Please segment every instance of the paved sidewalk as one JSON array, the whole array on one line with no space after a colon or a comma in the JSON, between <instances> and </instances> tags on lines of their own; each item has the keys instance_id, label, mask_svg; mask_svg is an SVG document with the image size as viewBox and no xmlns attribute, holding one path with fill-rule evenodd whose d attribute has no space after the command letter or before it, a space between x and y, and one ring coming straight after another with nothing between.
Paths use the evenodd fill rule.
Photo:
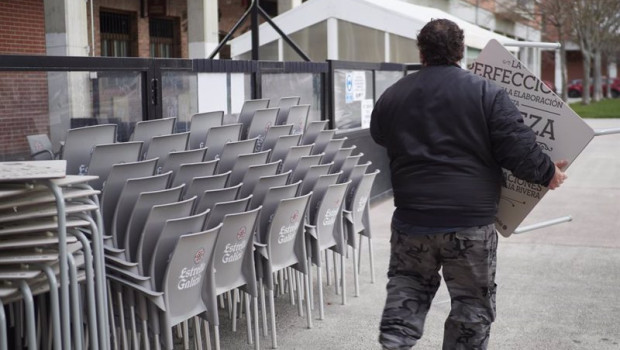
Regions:
<instances>
[{"instance_id":1,"label":"paved sidewalk","mask_svg":"<svg viewBox=\"0 0 620 350\"><path fill-rule=\"evenodd\" d=\"M489 349L540 350L593 350L620 349L620 217L620 135L597 136L567 172L569 177L562 188L549 193L533 211L524 224L530 224L567 215L574 216L572 222L500 239L498 258L498 270L497 319L493 326ZM331 287L327 289L326 300L330 303L326 308L326 320L315 320L313 329L306 329L305 317L298 317L296 307L287 304L288 298L280 298L276 306L279 349L337 349L342 350L379 349L377 341L377 329L385 297L386 272L389 253L389 223L393 207L390 198L373 206L371 210L372 231L374 236L376 283L369 284L368 254L365 248L362 253L361 297L353 297L352 274L348 275L348 304L343 306ZM442 283L427 319L426 332L416 349L441 349L443 323L450 309L448 292ZM245 341L245 320L241 322L238 333L233 334L222 324L222 349L253 349ZM596 129L609 128L620 128L620 120L590 120L590 124ZM262 337L261 348L270 349L271 339Z\"/></svg>"}]
</instances>

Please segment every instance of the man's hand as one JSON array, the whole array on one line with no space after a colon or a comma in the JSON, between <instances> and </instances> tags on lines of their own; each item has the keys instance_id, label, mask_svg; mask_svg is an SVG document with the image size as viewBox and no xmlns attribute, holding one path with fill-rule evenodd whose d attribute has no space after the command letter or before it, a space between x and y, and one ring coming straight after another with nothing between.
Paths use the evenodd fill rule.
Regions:
<instances>
[{"instance_id":1,"label":"man's hand","mask_svg":"<svg viewBox=\"0 0 620 350\"><path fill-rule=\"evenodd\" d=\"M567 176L562 170L568 163L568 161L564 160L559 161L555 162L555 173L552 179L549 184L548 188L552 190L553 190L559 187L564 181L567 177Z\"/></svg>"}]
</instances>

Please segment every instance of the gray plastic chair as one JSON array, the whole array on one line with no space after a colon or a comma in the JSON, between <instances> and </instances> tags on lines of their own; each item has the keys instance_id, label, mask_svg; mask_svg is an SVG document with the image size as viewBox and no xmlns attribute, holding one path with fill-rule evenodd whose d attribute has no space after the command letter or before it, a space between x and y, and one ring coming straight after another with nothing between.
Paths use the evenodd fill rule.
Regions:
<instances>
[{"instance_id":1,"label":"gray plastic chair","mask_svg":"<svg viewBox=\"0 0 620 350\"><path fill-rule=\"evenodd\" d=\"M357 165L362 157L363 157L363 153L359 153L359 154L346 157L341 167L338 171L342 171L342 174L340 180L339 178L339 182L345 182L349 179L351 171L353 170L353 167Z\"/></svg>"},{"instance_id":2,"label":"gray plastic chair","mask_svg":"<svg viewBox=\"0 0 620 350\"><path fill-rule=\"evenodd\" d=\"M319 318L324 320L324 301L323 286L322 261L321 257L322 253L328 249L332 250L336 253L340 254L340 273L343 289L341 294L342 298L342 304L346 304L345 261L346 245L342 223L342 210L345 200L345 196L350 182L340 183L330 184L322 193L314 192L311 199L308 220L305 227L307 241L309 264L314 263L317 267L317 281L319 293ZM334 265L335 286L338 287L339 282L335 264ZM322 189L316 188L317 192Z\"/></svg>"},{"instance_id":3,"label":"gray plastic chair","mask_svg":"<svg viewBox=\"0 0 620 350\"><path fill-rule=\"evenodd\" d=\"M230 171L225 173L198 177L193 178L186 187L186 188L183 194L183 198L189 198L194 196L201 197L205 191L217 189L224 188L229 180Z\"/></svg>"},{"instance_id":4,"label":"gray plastic chair","mask_svg":"<svg viewBox=\"0 0 620 350\"><path fill-rule=\"evenodd\" d=\"M132 133L130 137L130 141L142 141L144 142L142 151L143 155L147 153L152 137L172 134L175 126L176 118L164 118L162 119L158 119L142 121L138 121L135 125Z\"/></svg>"},{"instance_id":5,"label":"gray plastic chair","mask_svg":"<svg viewBox=\"0 0 620 350\"><path fill-rule=\"evenodd\" d=\"M250 126L253 117L256 111L260 109L264 109L268 108L269 103L269 99L256 99L254 100L246 100L243 104L241 110L237 119L237 122L243 125L241 135L241 139L247 138L248 130Z\"/></svg>"},{"instance_id":6,"label":"gray plastic chair","mask_svg":"<svg viewBox=\"0 0 620 350\"><path fill-rule=\"evenodd\" d=\"M138 161L141 153L142 142L126 142L122 143L116 143L95 145L90 161L87 168L87 175L91 175L98 176L98 179L89 181L89 185L96 190L101 190L107 179L113 165L118 164L134 162Z\"/></svg>"},{"instance_id":7,"label":"gray plastic chair","mask_svg":"<svg viewBox=\"0 0 620 350\"><path fill-rule=\"evenodd\" d=\"M183 186L179 186L174 188L149 192L144 192L140 193L136 201L128 222L123 245L121 248L125 248L125 261L137 262L138 246L148 218L152 208L157 205L177 202L180 199Z\"/></svg>"},{"instance_id":8,"label":"gray plastic chair","mask_svg":"<svg viewBox=\"0 0 620 350\"><path fill-rule=\"evenodd\" d=\"M288 178L290 177L290 172L267 176L260 177L253 188L251 193L253 197L250 206L251 209L254 209L262 205L265 196L270 188L275 187L285 186L288 182ZM244 185L241 190L240 196L244 196Z\"/></svg>"},{"instance_id":9,"label":"gray plastic chair","mask_svg":"<svg viewBox=\"0 0 620 350\"><path fill-rule=\"evenodd\" d=\"M266 176L276 175L281 162L277 161L260 165L249 166L242 179L240 183L242 184L239 196L241 198L246 197L251 194L254 190L258 182L261 177Z\"/></svg>"},{"instance_id":10,"label":"gray plastic chair","mask_svg":"<svg viewBox=\"0 0 620 350\"><path fill-rule=\"evenodd\" d=\"M337 151L332 160L333 160L334 164L331 169L332 172L336 172L340 171L344 163L345 159L351 155L356 148L356 147L357 146L353 145L351 147L341 148Z\"/></svg>"},{"instance_id":11,"label":"gray plastic chair","mask_svg":"<svg viewBox=\"0 0 620 350\"><path fill-rule=\"evenodd\" d=\"M192 163L182 164L179 168L176 174L173 174L172 187L175 187L181 184L189 184L193 178L206 176L213 175L217 166L218 161L217 159L196 163Z\"/></svg>"},{"instance_id":12,"label":"gray plastic chair","mask_svg":"<svg viewBox=\"0 0 620 350\"><path fill-rule=\"evenodd\" d=\"M239 184L234 186L214 189L204 191L201 196L199 196L195 207L193 212L197 213L212 209L217 203L234 201L235 199L239 198L239 190L242 184Z\"/></svg>"},{"instance_id":13,"label":"gray plastic chair","mask_svg":"<svg viewBox=\"0 0 620 350\"><path fill-rule=\"evenodd\" d=\"M287 154L290 148L298 145L301 135L286 135L284 136L280 136L274 145L271 151L269 159L270 162L281 160L283 161Z\"/></svg>"},{"instance_id":14,"label":"gray plastic chair","mask_svg":"<svg viewBox=\"0 0 620 350\"><path fill-rule=\"evenodd\" d=\"M347 137L343 137L343 138L329 140L323 151L324 155L322 159L323 164L324 163L328 163L333 161L338 151L342 148L344 143L347 139Z\"/></svg>"},{"instance_id":15,"label":"gray plastic chair","mask_svg":"<svg viewBox=\"0 0 620 350\"><path fill-rule=\"evenodd\" d=\"M141 178L153 175L157 159L144 161L116 164L112 166L107 179L103 187L100 204L104 228L104 234L110 235L112 231L111 225L112 225L114 214L119 202L119 198L128 179L137 178ZM166 182L162 182L159 188L164 188L168 180L166 177Z\"/></svg>"},{"instance_id":16,"label":"gray plastic chair","mask_svg":"<svg viewBox=\"0 0 620 350\"><path fill-rule=\"evenodd\" d=\"M263 283L268 290L271 322L272 348L277 348L277 344L274 291L275 287L274 274L286 268L291 267L304 274L305 284L304 292L305 296L307 324L308 328L312 328L312 320L310 300L307 256L304 233L304 221L311 193L304 196L280 199L273 211L262 209L261 217L267 216L271 218L262 238L258 236L256 244L257 248L256 255L259 261L257 265L259 269L259 283ZM298 298L301 303L301 295Z\"/></svg>"},{"instance_id":17,"label":"gray plastic chair","mask_svg":"<svg viewBox=\"0 0 620 350\"><path fill-rule=\"evenodd\" d=\"M348 174L345 174L344 171L339 180L339 182L345 182L349 180L352 180L353 184L355 187L361 178L366 172L368 168L371 164L370 160L368 163L354 165Z\"/></svg>"},{"instance_id":18,"label":"gray plastic chair","mask_svg":"<svg viewBox=\"0 0 620 350\"><path fill-rule=\"evenodd\" d=\"M253 153L255 148L256 139L250 139L246 140L236 141L226 143L223 147L221 153L219 157L219 162L216 171L218 173L223 173L231 170L238 159L239 155Z\"/></svg>"},{"instance_id":19,"label":"gray plastic chair","mask_svg":"<svg viewBox=\"0 0 620 350\"><path fill-rule=\"evenodd\" d=\"M229 185L235 185L241 182L250 167L257 165L262 165L266 164L269 156L270 151L255 152L257 153L242 154L238 156L231 170L231 174L229 180Z\"/></svg>"},{"instance_id":20,"label":"gray plastic chair","mask_svg":"<svg viewBox=\"0 0 620 350\"><path fill-rule=\"evenodd\" d=\"M260 150L271 150L274 146L277 141L281 136L290 135L293 127L294 126L289 124L287 125L280 125L272 126L267 132L264 140L261 145Z\"/></svg>"},{"instance_id":21,"label":"gray plastic chair","mask_svg":"<svg viewBox=\"0 0 620 350\"><path fill-rule=\"evenodd\" d=\"M179 167L183 164L194 163L198 163L203 161L206 150L206 148L200 148L198 149L187 150L183 151L171 152L168 154L168 158L163 165L160 172L163 173L170 171L172 171L175 175L178 171Z\"/></svg>"},{"instance_id":22,"label":"gray plastic chair","mask_svg":"<svg viewBox=\"0 0 620 350\"><path fill-rule=\"evenodd\" d=\"M325 149L327 146L329 142L333 138L335 134L335 130L323 130L318 133L318 135L314 142L313 154L315 154L324 153Z\"/></svg>"},{"instance_id":23,"label":"gray plastic chair","mask_svg":"<svg viewBox=\"0 0 620 350\"><path fill-rule=\"evenodd\" d=\"M307 123L306 128L302 136L301 144L303 145L315 143L316 140L320 132L324 130L328 123L328 120L322 120L320 121L312 121Z\"/></svg>"},{"instance_id":24,"label":"gray plastic chair","mask_svg":"<svg viewBox=\"0 0 620 350\"><path fill-rule=\"evenodd\" d=\"M89 164L92 152L95 146L101 144L108 144L116 142L116 124L104 124L102 125L90 126L71 129L67 131L65 142L61 158L67 161L67 174L75 175L80 174L86 174L88 164Z\"/></svg>"},{"instance_id":25,"label":"gray plastic chair","mask_svg":"<svg viewBox=\"0 0 620 350\"><path fill-rule=\"evenodd\" d=\"M31 159L36 160L52 160L56 158L56 154L54 153L52 143L47 134L36 134L32 135L28 135L26 136L29 146Z\"/></svg>"},{"instance_id":26,"label":"gray plastic chair","mask_svg":"<svg viewBox=\"0 0 620 350\"><path fill-rule=\"evenodd\" d=\"M204 229L209 229L215 227L221 223L226 215L233 213L245 212L248 208L249 204L251 200L251 194L249 197L234 200L218 202L214 204L207 217L204 225Z\"/></svg>"},{"instance_id":27,"label":"gray plastic chair","mask_svg":"<svg viewBox=\"0 0 620 350\"><path fill-rule=\"evenodd\" d=\"M213 127L222 125L224 113L223 111L210 111L212 112L197 113L192 115L190 121L190 134L188 144L188 149L197 149L204 148L208 130Z\"/></svg>"},{"instance_id":28,"label":"gray plastic chair","mask_svg":"<svg viewBox=\"0 0 620 350\"><path fill-rule=\"evenodd\" d=\"M231 142L239 141L241 136L242 124L228 124L225 125L213 127L208 130L205 143L206 151L204 160L210 160L219 158L223 148L226 143Z\"/></svg>"},{"instance_id":29,"label":"gray plastic chair","mask_svg":"<svg viewBox=\"0 0 620 350\"><path fill-rule=\"evenodd\" d=\"M296 106L292 106L289 111L286 119L282 124L292 124L293 128L290 134L303 134L306 126L310 108L310 105L300 105Z\"/></svg>"},{"instance_id":30,"label":"gray plastic chair","mask_svg":"<svg viewBox=\"0 0 620 350\"><path fill-rule=\"evenodd\" d=\"M156 136L152 138L148 151L144 152L144 159L159 158L157 168L157 172L160 173L165 166L170 152L184 151L186 149L189 132L174 134Z\"/></svg>"},{"instance_id":31,"label":"gray plastic chair","mask_svg":"<svg viewBox=\"0 0 620 350\"><path fill-rule=\"evenodd\" d=\"M351 178L352 182L347 195L343 212L343 218L347 241L347 244L352 247L353 253L353 269L355 288L355 296L359 296L359 275L357 257L357 247L356 236L364 231L369 231L364 234L369 239L369 257L371 269L371 281L374 281L374 264L372 242L371 238L369 220L368 221L369 202L372 186L377 174L381 171L377 170L375 172L362 175L361 179L356 183L356 178Z\"/></svg>"},{"instance_id":32,"label":"gray plastic chair","mask_svg":"<svg viewBox=\"0 0 620 350\"><path fill-rule=\"evenodd\" d=\"M259 342L257 290L256 275L254 263L253 245L255 228L260 207L247 212L225 215L220 232L217 238L213 254L208 264L202 294L203 301L207 306L206 318L214 328L215 349L220 350L219 333L219 320L217 300L217 296L242 286L244 291L252 297L253 305L255 344L256 349L260 348Z\"/></svg>"},{"instance_id":33,"label":"gray plastic chair","mask_svg":"<svg viewBox=\"0 0 620 350\"><path fill-rule=\"evenodd\" d=\"M289 181L292 182L296 182L303 179L307 172L310 167L315 165L319 165L323 154L318 154L316 155L302 156L299 160L296 166L292 171L291 177Z\"/></svg>"},{"instance_id":34,"label":"gray plastic chair","mask_svg":"<svg viewBox=\"0 0 620 350\"><path fill-rule=\"evenodd\" d=\"M292 96L288 97L284 97L280 98L276 106L280 108L277 116L276 125L288 124L286 122L289 112L290 108L299 104L300 100L300 96Z\"/></svg>"},{"instance_id":35,"label":"gray plastic chair","mask_svg":"<svg viewBox=\"0 0 620 350\"><path fill-rule=\"evenodd\" d=\"M281 169L280 170L281 172L285 172L290 170L294 171L300 161L302 157L309 156L311 152L313 145L304 145L300 146L294 146L289 149L286 155L283 160Z\"/></svg>"},{"instance_id":36,"label":"gray plastic chair","mask_svg":"<svg viewBox=\"0 0 620 350\"><path fill-rule=\"evenodd\" d=\"M246 137L248 139L256 138L257 140L255 151L261 149L264 140L268 131L272 126L276 125L276 119L278 115L279 108L269 108L263 109L256 110L252 119L249 126Z\"/></svg>"},{"instance_id":37,"label":"gray plastic chair","mask_svg":"<svg viewBox=\"0 0 620 350\"><path fill-rule=\"evenodd\" d=\"M306 194L311 192L320 176L328 174L332 163L322 164L309 167L309 168L305 175L300 187L300 194Z\"/></svg>"}]
</instances>

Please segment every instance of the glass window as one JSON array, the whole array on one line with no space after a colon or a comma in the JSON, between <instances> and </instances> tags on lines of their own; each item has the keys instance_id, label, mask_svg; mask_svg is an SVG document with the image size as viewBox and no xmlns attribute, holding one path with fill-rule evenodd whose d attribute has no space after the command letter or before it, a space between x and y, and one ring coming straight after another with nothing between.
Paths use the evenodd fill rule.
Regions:
<instances>
[{"instance_id":1,"label":"glass window","mask_svg":"<svg viewBox=\"0 0 620 350\"><path fill-rule=\"evenodd\" d=\"M407 63L415 63L420 62L419 55L419 51L415 40L394 34L389 34L390 42L389 40L390 50L390 62Z\"/></svg>"},{"instance_id":2,"label":"glass window","mask_svg":"<svg viewBox=\"0 0 620 350\"><path fill-rule=\"evenodd\" d=\"M133 57L137 56L137 45L136 34L137 30L134 16L130 14L101 11L100 16L101 55L101 56L122 57Z\"/></svg>"},{"instance_id":3,"label":"glass window","mask_svg":"<svg viewBox=\"0 0 620 350\"><path fill-rule=\"evenodd\" d=\"M310 110L308 120L311 121L321 120L321 112L322 108L321 103L321 74L305 73L278 73L274 74L261 74L262 97L271 99L270 106L276 106L280 98L291 96L300 96L300 104L310 104Z\"/></svg>"},{"instance_id":4,"label":"glass window","mask_svg":"<svg viewBox=\"0 0 620 350\"><path fill-rule=\"evenodd\" d=\"M325 61L327 58L327 21L323 21L288 35L292 40L305 54L309 56L312 61ZM283 59L286 61L299 61L303 59L295 52L295 50L285 42L283 42Z\"/></svg>"},{"instance_id":5,"label":"glass window","mask_svg":"<svg viewBox=\"0 0 620 350\"><path fill-rule=\"evenodd\" d=\"M180 42L178 32L178 21L173 19L151 18L149 22L150 48L150 57L156 57L171 58L180 57L180 47L176 43Z\"/></svg>"},{"instance_id":6,"label":"glass window","mask_svg":"<svg viewBox=\"0 0 620 350\"><path fill-rule=\"evenodd\" d=\"M370 118L370 114L374 105L374 98L373 94L374 90L373 76L372 71L356 70L340 70L338 69L334 71L334 121L336 129L342 129L365 128L369 126Z\"/></svg>"},{"instance_id":7,"label":"glass window","mask_svg":"<svg viewBox=\"0 0 620 350\"><path fill-rule=\"evenodd\" d=\"M385 90L393 84L400 79L404 77L403 72L399 71L375 71L375 101L378 100Z\"/></svg>"},{"instance_id":8,"label":"glass window","mask_svg":"<svg viewBox=\"0 0 620 350\"><path fill-rule=\"evenodd\" d=\"M339 52L338 59L343 60L369 62L385 62L385 32L344 21L338 19L338 40Z\"/></svg>"},{"instance_id":9,"label":"glass window","mask_svg":"<svg viewBox=\"0 0 620 350\"><path fill-rule=\"evenodd\" d=\"M198 109L197 94L197 74L188 72L162 72L162 118L168 118L172 117L177 118L176 123L176 132L183 132L189 130L189 124L192 114L197 113Z\"/></svg>"}]
</instances>

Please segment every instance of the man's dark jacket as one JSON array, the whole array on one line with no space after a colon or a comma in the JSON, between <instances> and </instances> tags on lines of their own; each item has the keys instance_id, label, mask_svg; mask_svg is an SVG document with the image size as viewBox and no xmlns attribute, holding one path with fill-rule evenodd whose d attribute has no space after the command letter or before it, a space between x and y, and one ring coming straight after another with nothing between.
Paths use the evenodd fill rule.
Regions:
<instances>
[{"instance_id":1,"label":"man's dark jacket","mask_svg":"<svg viewBox=\"0 0 620 350\"><path fill-rule=\"evenodd\" d=\"M424 66L419 72L408 75L386 90L377 102L372 113L370 131L374 141L386 148L389 156L397 219L414 225L429 227L468 227L493 223L497 209L503 177L501 167L508 169L518 178L547 186L554 175L555 168L549 157L542 152L536 141L536 135L524 123L520 113L503 89L491 82L454 65Z\"/></svg>"}]
</instances>

